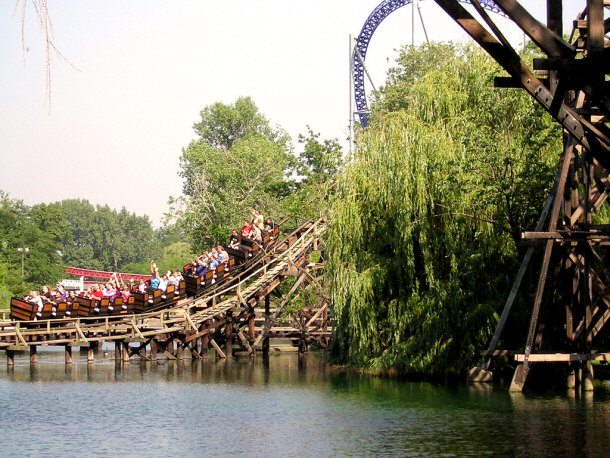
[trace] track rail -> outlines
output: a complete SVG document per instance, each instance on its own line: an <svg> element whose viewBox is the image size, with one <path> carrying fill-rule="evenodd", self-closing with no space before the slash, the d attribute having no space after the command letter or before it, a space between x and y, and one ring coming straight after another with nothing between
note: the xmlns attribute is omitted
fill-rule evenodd
<svg viewBox="0 0 610 458"><path fill-rule="evenodd" d="M253 319L253 310L260 299L268 295L286 278L291 276L299 269L306 271L320 266L308 265L308 256L318 243L318 237L325 229L324 221L305 223L254 261L245 271L241 272L194 298L183 299L171 308L140 314L116 316L47 320L33 322L15 321L0 321L0 348L12 352L42 345L54 345L92 347L102 342L115 342L129 348L130 343L138 344L137 350L132 352L141 354L143 347L151 344L166 347L168 342L179 341L179 347L190 345L195 355L200 353L193 347L201 337L213 334L217 329L229 326L236 329L240 344L249 352L253 351L241 328L249 324L248 319ZM314 325L309 328L317 330ZM251 334L250 341L255 340ZM170 351L168 357L173 355Z"/></svg>

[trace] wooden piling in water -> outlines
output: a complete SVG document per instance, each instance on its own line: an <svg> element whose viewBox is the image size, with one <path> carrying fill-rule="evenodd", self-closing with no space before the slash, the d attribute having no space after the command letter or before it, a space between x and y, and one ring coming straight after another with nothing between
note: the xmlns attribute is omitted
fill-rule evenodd
<svg viewBox="0 0 610 458"><path fill-rule="evenodd" d="M114 350L115 356L114 355L115 360L115 364L119 364L121 360L121 342L119 341L115 341L115 352Z"/></svg>
<svg viewBox="0 0 610 458"><path fill-rule="evenodd" d="M206 334L201 338L201 354L202 358L207 358L209 350L209 336L210 335ZM206 326L208 323L208 321L206 321Z"/></svg>
<svg viewBox="0 0 610 458"><path fill-rule="evenodd" d="M163 353L167 358L172 360L175 359L174 341L171 339L163 344L165 348ZM162 342L158 342L162 347L160 348L164 348Z"/></svg>
<svg viewBox="0 0 610 458"><path fill-rule="evenodd" d="M153 338L150 342L150 360L152 361L156 361L157 359L157 354L158 348L156 339Z"/></svg>
<svg viewBox="0 0 610 458"><path fill-rule="evenodd" d="M266 296L265 294L265 323L267 323L270 319L270 297L268 293ZM269 354L269 339L268 334L263 340L262 348L263 350L263 356L268 358Z"/></svg>
<svg viewBox="0 0 610 458"><path fill-rule="evenodd" d="M582 369L583 376L582 377L582 391L593 391L594 387L593 383L594 379L593 366L591 360L583 362Z"/></svg>
<svg viewBox="0 0 610 458"><path fill-rule="evenodd" d="M9 366L9 367L14 365L14 350L6 350L7 362L7 366Z"/></svg>
<svg viewBox="0 0 610 458"><path fill-rule="evenodd" d="M225 353L227 358L232 358L232 350L233 328L233 321L231 313L227 313L226 319L225 336L226 340L225 345Z"/></svg>
<svg viewBox="0 0 610 458"><path fill-rule="evenodd" d="M122 361L128 363L130 359L129 350L129 346L128 342L123 342L122 349Z"/></svg>
<svg viewBox="0 0 610 458"><path fill-rule="evenodd" d="M255 335L255 314L253 309L251 306L250 311L248 318L248 337L250 341L251 345L254 341L256 336Z"/></svg>
<svg viewBox="0 0 610 458"><path fill-rule="evenodd" d="M64 350L65 348L65 364L71 364L72 362L72 347L69 345L65 345Z"/></svg>
<svg viewBox="0 0 610 458"><path fill-rule="evenodd" d="M181 340L176 340L176 359L180 360L184 360L183 345Z"/></svg>
<svg viewBox="0 0 610 458"><path fill-rule="evenodd" d="M30 351L30 364L36 364L37 362L37 347L36 345L32 345L29 347Z"/></svg>

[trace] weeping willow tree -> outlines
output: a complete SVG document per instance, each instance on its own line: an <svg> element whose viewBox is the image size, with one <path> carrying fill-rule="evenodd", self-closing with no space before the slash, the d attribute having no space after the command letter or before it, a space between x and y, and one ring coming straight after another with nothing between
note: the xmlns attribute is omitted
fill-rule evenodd
<svg viewBox="0 0 610 458"><path fill-rule="evenodd" d="M336 329L331 353L335 361L364 367L391 368L414 374L438 375L468 369L490 337L511 283L517 260L516 234L533 223L551 185L560 132L523 93L493 90L493 78L500 70L476 48L434 44L421 49L405 48L376 104L371 126L360 136L356 153L338 180L337 195L330 210L328 250L331 295Z"/></svg>

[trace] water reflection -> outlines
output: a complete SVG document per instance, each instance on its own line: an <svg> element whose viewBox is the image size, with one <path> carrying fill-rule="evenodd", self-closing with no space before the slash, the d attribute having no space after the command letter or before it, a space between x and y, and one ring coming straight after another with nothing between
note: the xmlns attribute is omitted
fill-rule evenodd
<svg viewBox="0 0 610 458"><path fill-rule="evenodd" d="M0 430L5 438L5 455L76 455L85 450L95 455L232 455L236 454L298 456L357 455L466 455L470 454L592 456L606 454L605 438L610 428L610 400L605 390L590 394L509 394L487 385L448 386L437 384L370 377L340 370L330 366L321 357L311 354L301 360L295 355L271 356L268 360L244 358L144 362L116 363L102 352L96 353L94 364L87 364L86 353L74 354L72 365L65 365L63 352L39 351L38 365L30 366L28 357L20 358L0 376L0 402L10 407L11 415L0 416Z"/></svg>

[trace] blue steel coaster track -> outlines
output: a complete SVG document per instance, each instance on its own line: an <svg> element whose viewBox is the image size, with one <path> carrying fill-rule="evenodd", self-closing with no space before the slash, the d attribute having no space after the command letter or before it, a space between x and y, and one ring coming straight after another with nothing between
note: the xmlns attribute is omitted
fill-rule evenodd
<svg viewBox="0 0 610 458"><path fill-rule="evenodd" d="M369 117L364 78L365 74L364 61L369 43L376 29L386 17L399 8L412 3L412 0L383 0L372 12L367 19L357 39L352 58L353 70L354 94L357 112L359 116L360 122L363 127L367 126ZM497 6L492 0L478 0L483 8L492 12L502 14L501 10ZM462 3L470 3L470 0L458 0Z"/></svg>

